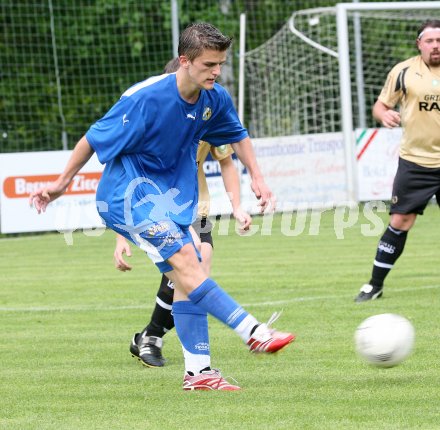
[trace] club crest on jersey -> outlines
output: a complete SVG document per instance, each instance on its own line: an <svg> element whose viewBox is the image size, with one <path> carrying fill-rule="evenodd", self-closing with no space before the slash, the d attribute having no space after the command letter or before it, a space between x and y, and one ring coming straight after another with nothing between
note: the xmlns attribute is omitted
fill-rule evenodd
<svg viewBox="0 0 440 430"><path fill-rule="evenodd" d="M203 112L203 116L202 117L203 121L206 121L210 119L212 115L212 111L210 107L205 107Z"/></svg>

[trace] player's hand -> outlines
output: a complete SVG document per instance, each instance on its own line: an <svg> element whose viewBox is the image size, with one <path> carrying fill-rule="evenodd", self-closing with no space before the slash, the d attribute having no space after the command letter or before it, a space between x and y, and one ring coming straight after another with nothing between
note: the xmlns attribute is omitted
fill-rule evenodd
<svg viewBox="0 0 440 430"><path fill-rule="evenodd" d="M276 199L272 192L265 183L263 179L259 179L255 180L253 179L251 184L251 188L254 193L256 197L259 201L258 206L260 206L260 213L263 213L269 208L271 212L274 212L276 207Z"/></svg>
<svg viewBox="0 0 440 430"><path fill-rule="evenodd" d="M124 272L129 271L133 268L124 260L123 256L125 253L127 257L131 257L131 250L129 245L127 241L122 236L118 236L116 245L114 253L114 258L115 268Z"/></svg>
<svg viewBox="0 0 440 430"><path fill-rule="evenodd" d="M31 193L29 199L29 203L31 207L33 206L37 210L38 214L45 211L48 204L62 195L67 188L58 181L55 181L47 186L39 189Z"/></svg>
<svg viewBox="0 0 440 430"><path fill-rule="evenodd" d="M239 232L242 234L247 231L249 231L250 227L252 223L252 219L250 215L240 207L239 207L233 211L233 215L239 224Z"/></svg>
<svg viewBox="0 0 440 430"><path fill-rule="evenodd" d="M389 128L399 127L401 121L401 117L399 113L391 109L389 109L384 113L382 117L382 121L381 121L384 127Z"/></svg>

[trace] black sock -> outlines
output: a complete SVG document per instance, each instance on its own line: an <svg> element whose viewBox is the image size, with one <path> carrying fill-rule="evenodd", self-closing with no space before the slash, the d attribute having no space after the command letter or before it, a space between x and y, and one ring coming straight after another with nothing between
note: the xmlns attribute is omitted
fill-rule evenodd
<svg viewBox="0 0 440 430"><path fill-rule="evenodd" d="M150 336L163 337L163 335L174 327L174 320L172 314L172 307L174 291L174 286L164 274L157 294L156 304L152 314L150 322L145 329L147 335Z"/></svg>
<svg viewBox="0 0 440 430"><path fill-rule="evenodd" d="M378 244L377 251L373 267L370 284L377 287L382 287L385 279L394 264L402 253L404 248L408 231L399 230L394 228L389 225L385 231Z"/></svg>

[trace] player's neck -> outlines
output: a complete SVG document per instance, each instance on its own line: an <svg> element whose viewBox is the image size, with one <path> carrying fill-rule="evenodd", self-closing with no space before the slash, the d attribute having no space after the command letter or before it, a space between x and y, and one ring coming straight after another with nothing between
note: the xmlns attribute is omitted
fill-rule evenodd
<svg viewBox="0 0 440 430"><path fill-rule="evenodd" d="M426 66L429 70L432 73L440 76L440 64L431 64L427 61L425 61L423 60Z"/></svg>
<svg viewBox="0 0 440 430"><path fill-rule="evenodd" d="M187 102L192 104L196 103L200 95L200 88L193 84L184 73L179 73L179 70L176 74L177 86L180 96Z"/></svg>
<svg viewBox="0 0 440 430"><path fill-rule="evenodd" d="M182 98L183 99L188 103L193 104L197 103L198 100L200 95L200 89L196 88L195 90L189 91L181 91L179 88L179 93Z"/></svg>
<svg viewBox="0 0 440 430"><path fill-rule="evenodd" d="M434 65L436 66L430 65L432 66L428 66L431 72L432 73L438 76L440 76L440 65Z"/></svg>

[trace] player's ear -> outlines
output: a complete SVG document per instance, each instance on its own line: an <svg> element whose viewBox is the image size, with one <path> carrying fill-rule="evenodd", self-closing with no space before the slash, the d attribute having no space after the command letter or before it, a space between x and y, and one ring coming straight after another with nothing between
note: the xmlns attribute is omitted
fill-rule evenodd
<svg viewBox="0 0 440 430"><path fill-rule="evenodd" d="M186 55L182 55L180 56L179 57L180 67L188 69L190 61L189 60Z"/></svg>
<svg viewBox="0 0 440 430"><path fill-rule="evenodd" d="M420 39L417 38L416 40L416 44L415 42L417 50L420 51L419 45L420 43Z"/></svg>

